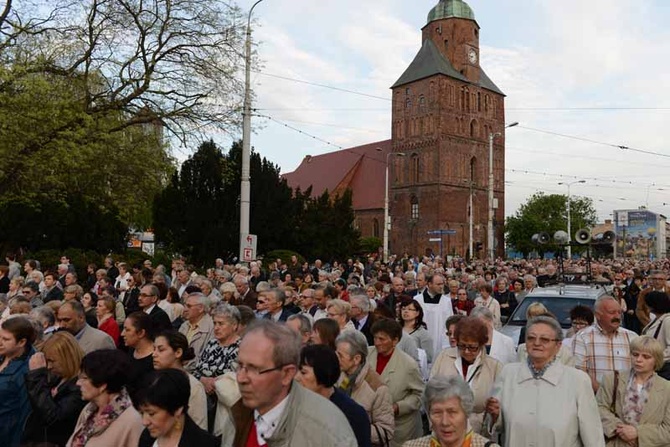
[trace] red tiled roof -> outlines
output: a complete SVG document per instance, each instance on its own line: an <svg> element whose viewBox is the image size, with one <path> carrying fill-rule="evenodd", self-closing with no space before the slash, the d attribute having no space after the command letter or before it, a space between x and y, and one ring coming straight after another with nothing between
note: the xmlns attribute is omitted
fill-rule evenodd
<svg viewBox="0 0 670 447"><path fill-rule="evenodd" d="M391 150L391 140L386 140L315 156L306 156L295 171L282 175L293 189L300 188L303 192L312 185L312 197L320 196L327 188L331 192L340 189L351 188L353 192L353 210L380 209L384 207L384 182L386 162L386 156Z"/></svg>

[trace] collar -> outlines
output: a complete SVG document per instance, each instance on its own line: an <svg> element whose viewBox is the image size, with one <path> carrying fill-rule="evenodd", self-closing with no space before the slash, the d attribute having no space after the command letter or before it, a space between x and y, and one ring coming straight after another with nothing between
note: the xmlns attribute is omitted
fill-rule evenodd
<svg viewBox="0 0 670 447"><path fill-rule="evenodd" d="M90 326L86 323L82 329L75 335L75 338L78 340L80 340L86 331L86 329Z"/></svg>
<svg viewBox="0 0 670 447"><path fill-rule="evenodd" d="M254 419L256 424L258 445L263 445L267 444L267 439L272 436L276 428L280 418L284 412L285 408L287 407L289 394L283 400L273 408L261 416L257 410L254 410Z"/></svg>
<svg viewBox="0 0 670 447"><path fill-rule="evenodd" d="M594 325L598 332L602 335L608 337L610 336L615 337L618 335L619 335L619 331L620 327L615 330L611 335L607 334L597 322L594 322Z"/></svg>
<svg viewBox="0 0 670 447"><path fill-rule="evenodd" d="M369 317L369 314L365 314L365 316L357 321L358 330L360 331L362 328L366 323Z"/></svg>
<svg viewBox="0 0 670 447"><path fill-rule="evenodd" d="M563 372L564 367L561 363L554 360L545 371L541 378L535 379L528 365L520 364L520 366L517 375L517 383L522 383L531 380L537 380L544 381L554 386L558 385Z"/></svg>
<svg viewBox="0 0 670 447"><path fill-rule="evenodd" d="M150 314L154 308L155 306L156 308L156 304L151 305L149 308L144 309L144 311L146 314Z"/></svg>

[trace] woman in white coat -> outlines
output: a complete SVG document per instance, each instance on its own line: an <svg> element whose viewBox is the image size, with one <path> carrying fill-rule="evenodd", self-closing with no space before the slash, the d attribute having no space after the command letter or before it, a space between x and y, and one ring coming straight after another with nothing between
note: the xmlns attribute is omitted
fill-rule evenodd
<svg viewBox="0 0 670 447"><path fill-rule="evenodd" d="M582 371L564 365L556 360L563 336L561 326L553 318L541 316L532 319L527 323L526 339L528 358L526 363L509 364L504 367L494 388L494 396L487 401L487 411L496 430L502 429L506 446L563 447L601 447L605 445L598 407L592 391L590 378Z"/></svg>

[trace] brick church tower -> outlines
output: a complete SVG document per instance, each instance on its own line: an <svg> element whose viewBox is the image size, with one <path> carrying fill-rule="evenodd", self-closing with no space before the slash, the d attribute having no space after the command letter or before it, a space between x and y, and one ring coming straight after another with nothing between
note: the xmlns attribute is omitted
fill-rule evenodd
<svg viewBox="0 0 670 447"><path fill-rule="evenodd" d="M489 135L499 133L494 139L494 238L497 242L496 254L503 255L503 239L505 176L504 126L505 121L504 94L491 80L480 65L479 28L472 10L463 0L441 0L429 13L427 23L422 30L422 46L412 62L392 88L393 99L392 122L392 151L397 154L389 156L390 186L390 253L424 254L429 249L436 254L447 254L467 255L470 237L470 213L472 213L472 238L475 257L484 258L488 250L487 241L489 153ZM428 240L441 237L427 233L436 230L456 230L455 234L442 236L442 242Z"/></svg>

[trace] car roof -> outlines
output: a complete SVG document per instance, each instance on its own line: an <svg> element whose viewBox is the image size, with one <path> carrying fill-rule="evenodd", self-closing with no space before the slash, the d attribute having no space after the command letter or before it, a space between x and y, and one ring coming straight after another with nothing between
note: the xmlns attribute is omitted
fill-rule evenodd
<svg viewBox="0 0 670 447"><path fill-rule="evenodd" d="M601 296L606 295L607 291L600 285L575 285L568 284L564 285L555 285L543 288L538 288L529 293L524 299L546 297L559 297L581 299L591 299L595 300Z"/></svg>

